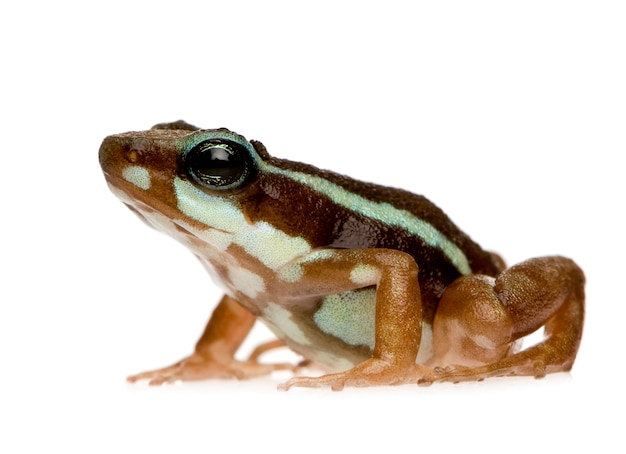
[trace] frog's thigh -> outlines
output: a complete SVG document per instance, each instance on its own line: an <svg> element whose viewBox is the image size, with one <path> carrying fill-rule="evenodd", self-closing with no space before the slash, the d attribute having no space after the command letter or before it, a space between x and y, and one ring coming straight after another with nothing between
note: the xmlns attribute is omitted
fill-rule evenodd
<svg viewBox="0 0 626 454"><path fill-rule="evenodd" d="M550 372L569 370L573 364L581 339L584 314L584 275L573 261L560 257L546 257L528 260L501 273L496 279L478 275L461 277L446 289L438 307L433 328L433 341L435 354L432 364L443 367L454 366L431 378L435 380L472 380L507 374L542 376ZM518 340L538 329L545 325L546 339L537 345L516 353Z"/></svg>

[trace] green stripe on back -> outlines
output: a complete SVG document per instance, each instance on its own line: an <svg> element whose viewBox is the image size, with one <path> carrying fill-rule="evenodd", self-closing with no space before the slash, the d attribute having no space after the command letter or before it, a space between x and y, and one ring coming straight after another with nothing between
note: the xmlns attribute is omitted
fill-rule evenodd
<svg viewBox="0 0 626 454"><path fill-rule="evenodd" d="M428 245L439 250L445 255L461 274L467 275L472 273L467 257L461 249L433 226L408 211L399 209L388 203L375 202L353 193L336 184L318 176L305 173L278 168L261 160L257 162L262 171L286 177L329 197L333 202L347 209L356 211L365 216L380 222L389 226L398 227L420 238Z"/></svg>

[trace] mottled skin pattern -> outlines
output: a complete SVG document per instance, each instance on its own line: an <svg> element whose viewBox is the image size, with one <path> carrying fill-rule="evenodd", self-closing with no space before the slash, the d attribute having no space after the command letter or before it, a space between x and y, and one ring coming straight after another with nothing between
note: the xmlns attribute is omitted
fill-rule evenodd
<svg viewBox="0 0 626 454"><path fill-rule="evenodd" d="M292 377L281 389L297 386L329 386L337 391L343 387L472 380L508 374L541 376L571 369L581 340L584 315L584 275L575 263L561 256L531 259L506 270L500 258L480 248L428 199L405 191L366 183L310 166L271 157L261 143L247 140L227 130L202 130L183 122L158 125L147 131L107 136L100 149L100 162L112 192L149 224L180 241L200 259L224 293L192 355L171 366L129 377L130 382L147 378L151 384L206 378L249 378L282 369L297 370L292 364L262 364L257 359L267 350L283 344L332 373L318 377ZM280 340L258 348L246 362L233 357L257 319L267 324ZM545 326L546 340L526 350L518 351L520 338Z"/></svg>

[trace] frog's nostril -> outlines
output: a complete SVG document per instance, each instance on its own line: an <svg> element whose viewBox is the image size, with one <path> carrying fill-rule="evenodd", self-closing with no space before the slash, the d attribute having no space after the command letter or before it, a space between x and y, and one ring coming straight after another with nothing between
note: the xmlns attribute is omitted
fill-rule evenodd
<svg viewBox="0 0 626 454"><path fill-rule="evenodd" d="M111 172L115 169L119 170L129 165L141 165L145 159L145 152L141 147L124 137L116 136L109 136L104 139L100 148L99 155L100 165L105 172Z"/></svg>
<svg viewBox="0 0 626 454"><path fill-rule="evenodd" d="M128 162L135 164L135 163L139 163L142 159L143 155L142 151L134 148L124 152L124 156Z"/></svg>

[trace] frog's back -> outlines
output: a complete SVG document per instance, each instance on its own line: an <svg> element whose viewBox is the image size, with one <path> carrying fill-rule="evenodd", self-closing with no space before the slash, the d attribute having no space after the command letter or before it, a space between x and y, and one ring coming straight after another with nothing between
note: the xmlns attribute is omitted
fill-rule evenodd
<svg viewBox="0 0 626 454"><path fill-rule="evenodd" d="M248 203L242 205L248 209L246 215L252 220L266 220L281 230L300 234L314 247L351 248L387 248L401 250L408 253L414 257L420 269L420 281L423 297L433 308L447 285L462 274L480 273L493 276L501 271L492 254L484 250L456 226L444 212L426 198L403 190L362 182L345 176L304 164L269 157L260 143L253 143L261 155L267 155L266 163L273 169L271 178L260 177L257 182L259 190L250 192ZM299 213L293 213L292 207L299 207Z"/></svg>

